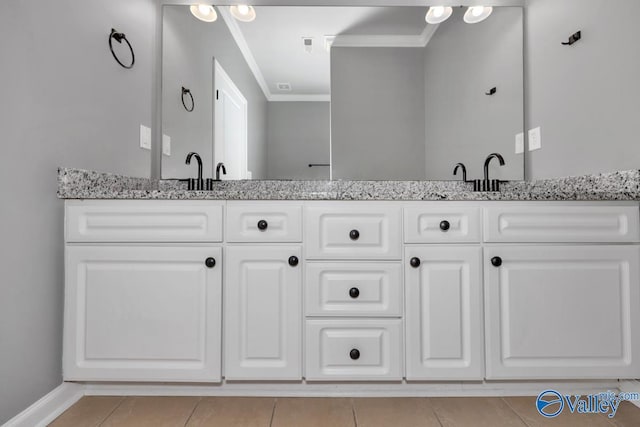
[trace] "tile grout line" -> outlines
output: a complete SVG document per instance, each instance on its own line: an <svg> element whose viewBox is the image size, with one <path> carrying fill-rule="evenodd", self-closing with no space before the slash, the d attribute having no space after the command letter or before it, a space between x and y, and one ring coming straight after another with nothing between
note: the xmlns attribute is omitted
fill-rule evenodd
<svg viewBox="0 0 640 427"><path fill-rule="evenodd" d="M186 427L196 410L200 403L202 402L203 398L201 395L196 403L193 408L191 412L185 421L184 426L182 427Z"/></svg>
<svg viewBox="0 0 640 427"><path fill-rule="evenodd" d="M127 398L126 396L120 396L120 399L118 403L107 415L104 419L97 424L98 427L102 426L113 414L124 402Z"/></svg>
<svg viewBox="0 0 640 427"><path fill-rule="evenodd" d="M518 412L516 409L514 409L504 397L499 398L503 401L503 402L522 422L525 426L530 427L531 427L522 417Z"/></svg>
<svg viewBox="0 0 640 427"><path fill-rule="evenodd" d="M434 406L431 402L430 400L429 400L430 408L438 423L439 423L440 427L444 427L444 426ZM426 398L428 399L430 398Z"/></svg>
<svg viewBox="0 0 640 427"><path fill-rule="evenodd" d="M272 425L275 414L276 407L278 400L277 398L274 398L274 402L273 403L271 417L269 423L269 427L272 427Z"/></svg>
<svg viewBox="0 0 640 427"><path fill-rule="evenodd" d="M355 405L355 399L353 398L351 398L351 406L354 424L354 427L358 427L357 415Z"/></svg>

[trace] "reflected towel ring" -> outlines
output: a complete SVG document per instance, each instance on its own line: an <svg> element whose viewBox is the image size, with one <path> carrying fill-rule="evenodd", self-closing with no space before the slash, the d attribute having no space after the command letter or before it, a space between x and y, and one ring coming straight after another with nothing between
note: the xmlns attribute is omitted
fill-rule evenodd
<svg viewBox="0 0 640 427"><path fill-rule="evenodd" d="M127 39L125 34L118 32L112 28L109 37L109 46L112 54L114 58L118 63L120 65L126 69L132 69L135 62L135 56L134 51L130 43ZM131 53L131 64L127 65L123 64L117 56L113 49L112 39L115 39L119 44L124 40L128 46Z"/></svg>
<svg viewBox="0 0 640 427"><path fill-rule="evenodd" d="M182 103L184 107L187 112L191 112L194 110L195 106L194 99L192 94L190 90L184 87L182 87L182 93L181 97ZM188 94L191 99L191 108L187 108L185 101L185 94Z"/></svg>
<svg viewBox="0 0 640 427"><path fill-rule="evenodd" d="M496 94L497 92L497 87L494 87L490 89L489 92L485 92L485 95L490 96L492 96Z"/></svg>

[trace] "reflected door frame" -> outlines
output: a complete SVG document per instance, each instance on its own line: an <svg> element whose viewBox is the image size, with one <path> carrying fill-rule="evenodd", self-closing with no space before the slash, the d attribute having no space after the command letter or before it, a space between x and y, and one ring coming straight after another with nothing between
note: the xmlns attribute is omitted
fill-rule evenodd
<svg viewBox="0 0 640 427"><path fill-rule="evenodd" d="M222 67L214 57L213 62L213 98L214 102L213 123L213 146L214 160L212 163L212 176L215 176L216 165L220 162L224 162L228 157L226 153L226 147L224 143L225 131L224 121L225 123L224 109L222 104L227 97L231 98L235 102L240 105L242 125L241 126L240 146L238 147L240 160L239 176L230 176L229 179L249 179L248 172L248 103L245 97ZM237 166L224 163L228 170ZM224 88L222 96L220 96L220 91Z"/></svg>

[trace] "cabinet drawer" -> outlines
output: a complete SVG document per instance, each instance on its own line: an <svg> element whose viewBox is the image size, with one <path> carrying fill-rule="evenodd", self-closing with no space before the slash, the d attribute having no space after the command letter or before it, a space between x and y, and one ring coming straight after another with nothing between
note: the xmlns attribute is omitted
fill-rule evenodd
<svg viewBox="0 0 640 427"><path fill-rule="evenodd" d="M480 222L481 212L480 208L451 207L453 208L430 206L422 207L409 207L404 209L405 231L405 243L446 243L481 242L481 229Z"/></svg>
<svg viewBox="0 0 640 427"><path fill-rule="evenodd" d="M263 203L228 203L226 218L226 237L228 242L302 242L302 206L284 202L267 204Z"/></svg>
<svg viewBox="0 0 640 427"><path fill-rule="evenodd" d="M487 207L485 211L485 238L487 242L516 242L521 243L538 242L636 242L640 239L638 206L585 206L549 205L543 206L527 205Z"/></svg>
<svg viewBox="0 0 640 427"><path fill-rule="evenodd" d="M332 263L307 263L306 268L306 316L385 316L398 317L402 316L402 267L400 263L366 262L336 262Z"/></svg>
<svg viewBox="0 0 640 427"><path fill-rule="evenodd" d="M316 206L307 207L305 214L306 219L305 236L305 241L307 245L307 259L401 259L401 210L399 206L385 206L381 204L354 204L350 207L348 203L332 207Z"/></svg>
<svg viewBox="0 0 640 427"><path fill-rule="evenodd" d="M67 201L66 206L66 242L221 242L223 225L223 203L204 201L111 200L109 201Z"/></svg>
<svg viewBox="0 0 640 427"><path fill-rule="evenodd" d="M364 320L308 320L306 324L306 380L326 380L330 381L343 380L402 380L402 323L401 319L387 320L382 320L362 319Z"/></svg>

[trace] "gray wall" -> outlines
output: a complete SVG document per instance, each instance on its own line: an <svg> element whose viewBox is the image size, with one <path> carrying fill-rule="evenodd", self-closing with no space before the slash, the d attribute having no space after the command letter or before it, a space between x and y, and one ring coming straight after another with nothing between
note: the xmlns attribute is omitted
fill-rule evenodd
<svg viewBox="0 0 640 427"><path fill-rule="evenodd" d="M267 174L266 143L266 129L267 101L225 23L221 17L214 23L200 22L192 16L188 6L163 6L163 133L171 137L172 149L171 156L162 155L162 176L181 178L194 176L195 167L185 165L185 157L191 151L197 151L203 159L205 176L211 176L214 167L213 150L213 57L217 60L248 101L248 170L252 172L253 179L265 178ZM181 86L189 88L194 95L196 106L192 113L186 112L181 101Z"/></svg>
<svg viewBox="0 0 640 427"><path fill-rule="evenodd" d="M423 48L404 48L370 47L362 48L336 47L331 49L331 95L332 99L331 118L332 133L331 140L333 175L334 179L371 179L376 180L425 179L425 135L424 116L425 112Z"/></svg>
<svg viewBox="0 0 640 427"><path fill-rule="evenodd" d="M268 179L300 179L304 180L323 179L329 179L329 167L307 167L312 163L330 164L330 102L268 102Z"/></svg>
<svg viewBox="0 0 640 427"><path fill-rule="evenodd" d="M501 179L524 180L524 156L515 154L515 136L524 130L523 31L523 13L521 8L496 8L490 18L478 25L470 25L463 22L464 9L456 8L451 19L440 25L425 49L426 101L426 178L435 180L444 179L454 179L452 173L455 163L462 162L467 166L469 179L482 178L484 160L491 152L501 153L507 164L501 168L496 161L492 165L489 176ZM497 87L497 93L491 97L484 94L492 87Z"/></svg>
<svg viewBox="0 0 640 427"><path fill-rule="evenodd" d="M532 179L638 168L640 163L640 148L636 127L640 114L640 49L637 44L640 39L640 26L637 21L640 14L640 2L636 0L601 1L597 0L529 0L526 16L527 30L527 128L542 126L542 150L528 153L528 178ZM583 40L568 48L559 44L577 30L583 30Z"/></svg>
<svg viewBox="0 0 640 427"><path fill-rule="evenodd" d="M62 383L61 368L63 298L63 202L56 198L56 167L69 166L140 176L149 176L150 152L139 149L139 124L151 125L152 64L155 8L153 0L80 0L34 1L4 0L0 2L1 51L0 72L0 121L2 153L0 157L0 190L3 198L0 211L0 425ZM112 27L125 33L136 49L136 66L131 70L122 69L112 58L107 45L107 37Z"/></svg>

